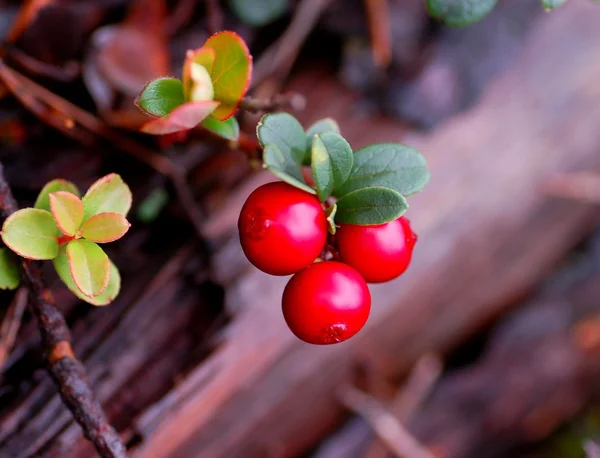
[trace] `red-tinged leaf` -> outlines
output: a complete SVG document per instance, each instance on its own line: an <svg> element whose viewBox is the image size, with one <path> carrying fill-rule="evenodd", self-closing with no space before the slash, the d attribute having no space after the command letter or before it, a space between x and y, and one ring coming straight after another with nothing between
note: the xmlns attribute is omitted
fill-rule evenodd
<svg viewBox="0 0 600 458"><path fill-rule="evenodd" d="M118 213L110 212L104 212L91 217L83 223L80 229L79 234L86 239L98 243L106 243L118 240L128 231L130 224L124 216Z"/></svg>
<svg viewBox="0 0 600 458"><path fill-rule="evenodd" d="M194 51L192 50L187 51L187 52L183 68L183 81L185 98L189 100L189 96L192 86L193 81L192 78L192 69L194 65L199 65L205 68L209 74L211 74L215 59L215 50L207 46L204 46Z"/></svg>
<svg viewBox="0 0 600 458"><path fill-rule="evenodd" d="M213 116L219 120L224 121L234 114L241 100L245 94L250 84L252 72L252 57L244 40L234 32L224 31L211 36L204 45L215 49L215 60L211 74L214 91L214 99L222 104L213 112Z"/></svg>
<svg viewBox="0 0 600 458"><path fill-rule="evenodd" d="M5 221L2 227L1 237L5 245L20 256L28 259L39 260L47 260L52 259L58 255L59 246L58 239L60 232L51 213L42 209L26 208L17 211L9 216Z"/></svg>
<svg viewBox="0 0 600 458"><path fill-rule="evenodd" d="M112 173L101 178L92 184L82 199L84 210L84 219L87 219L97 214L107 212L114 212L126 216L132 204L132 195L129 188L119 175Z"/></svg>
<svg viewBox="0 0 600 458"><path fill-rule="evenodd" d="M198 101L196 102L188 102L176 108L167 116L149 121L142 126L141 131L149 134L160 135L173 133L194 128L200 123L218 107L219 103L215 101Z"/></svg>
<svg viewBox="0 0 600 458"><path fill-rule="evenodd" d="M60 230L65 234L73 237L81 225L84 215L84 211L83 204L79 198L70 192L62 191L50 193L49 198L51 211L55 221Z"/></svg>
<svg viewBox="0 0 600 458"><path fill-rule="evenodd" d="M54 192L61 191L66 191L79 197L80 193L77 187L72 183L66 180L62 179L54 179L46 184L40 192L38 196L34 205L35 208L42 209L50 212L49 194Z"/></svg>
<svg viewBox="0 0 600 458"><path fill-rule="evenodd" d="M102 293L108 286L110 274L110 262L108 257L100 247L96 243L86 240L80 239L69 242L66 249L71 274L78 289L85 295L89 297L95 297Z"/></svg>

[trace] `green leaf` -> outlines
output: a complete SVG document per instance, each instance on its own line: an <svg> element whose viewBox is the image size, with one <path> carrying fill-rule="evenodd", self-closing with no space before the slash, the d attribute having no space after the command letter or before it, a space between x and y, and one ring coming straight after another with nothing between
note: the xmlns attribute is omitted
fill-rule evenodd
<svg viewBox="0 0 600 458"><path fill-rule="evenodd" d="M2 239L5 245L20 256L28 259L41 260L47 260L52 259L58 255L58 239L60 232L51 213L45 210L30 208L26 208L18 211L9 216L5 221L2 228Z"/></svg>
<svg viewBox="0 0 600 458"><path fill-rule="evenodd" d="M208 116L201 124L203 128L219 136L228 140L234 141L238 140L240 131L239 125L237 119L233 116L224 121L220 121L212 116Z"/></svg>
<svg viewBox="0 0 600 458"><path fill-rule="evenodd" d="M91 185L82 200L84 208L84 221L93 216L100 213L113 212L126 216L131 207L132 201L132 195L129 188L119 175L112 173L101 178Z"/></svg>
<svg viewBox="0 0 600 458"><path fill-rule="evenodd" d="M330 196L334 186L334 181L331 160L328 151L323 142L318 135L314 135L312 147L312 154L311 161L313 178L316 186L316 190L320 201L323 202Z"/></svg>
<svg viewBox="0 0 600 458"><path fill-rule="evenodd" d="M7 290L14 290L19 286L21 279L21 275L19 265L13 257L8 249L4 247L0 247L0 289Z"/></svg>
<svg viewBox="0 0 600 458"><path fill-rule="evenodd" d="M188 130L196 127L219 106L219 102L211 101L198 101L194 102L187 102L179 106L167 115L157 119L153 119L143 124L140 130L145 133L156 135L163 135Z"/></svg>
<svg viewBox="0 0 600 458"><path fill-rule="evenodd" d="M566 0L541 0L542 5L547 12L548 12L566 3Z"/></svg>
<svg viewBox="0 0 600 458"><path fill-rule="evenodd" d="M308 151L306 141L306 137L302 125L291 115L287 113L274 113L264 115L257 125L257 136L260 142L263 147L270 143L276 144L283 153L291 158L298 164L303 164Z"/></svg>
<svg viewBox="0 0 600 458"><path fill-rule="evenodd" d="M60 230L65 234L73 237L80 226L83 220L84 212L82 201L75 195L66 191L57 191L49 195L51 211L55 221Z"/></svg>
<svg viewBox="0 0 600 458"><path fill-rule="evenodd" d="M477 22L487 15L495 6L498 0L426 0L427 8L430 15L443 21L446 25L456 27L462 27Z"/></svg>
<svg viewBox="0 0 600 458"><path fill-rule="evenodd" d="M139 204L136 213L138 219L143 222L147 223L151 222L157 218L159 214L167 203L169 199L169 195L165 188L156 188Z"/></svg>
<svg viewBox="0 0 600 458"><path fill-rule="evenodd" d="M215 59L211 74L212 82L214 89L214 100L221 102L212 115L219 120L224 121L233 115L250 84L252 72L252 59L247 46L243 39L235 33L230 31L224 31L212 35L204 44L215 51Z"/></svg>
<svg viewBox="0 0 600 458"><path fill-rule="evenodd" d="M160 117L167 115L178 106L182 105L185 101L183 85L179 79L173 78L158 78L148 83L142 90L136 99L134 103L145 112L153 116Z"/></svg>
<svg viewBox="0 0 600 458"><path fill-rule="evenodd" d="M110 262L110 267L109 282L105 290L98 295L92 298L85 295L78 289L71 274L68 258L66 252L65 247L62 247L58 256L53 260L53 264L57 273L65 285L80 299L93 305L100 306L107 305L115 299L119 293L121 284L121 278L118 270L114 263Z"/></svg>
<svg viewBox="0 0 600 458"><path fill-rule="evenodd" d="M110 212L106 212L97 214L91 217L84 222L79 232L82 237L93 242L100 243L106 243L118 240L128 231L130 224L124 216L118 213Z"/></svg>
<svg viewBox="0 0 600 458"><path fill-rule="evenodd" d="M307 151L312 147L312 141L315 134L322 134L327 132L331 132L335 133L340 134L340 129L338 123L334 119L330 118L325 118L318 121L313 124L306 130L307 142Z"/></svg>
<svg viewBox="0 0 600 458"><path fill-rule="evenodd" d="M211 47L204 46L196 50L187 50L183 68L183 77L184 95L186 100L190 100L190 94L194 80L192 78L193 68L197 65L204 67L209 74L211 74L215 59L215 51ZM213 98L214 96L214 89L213 91Z"/></svg>
<svg viewBox="0 0 600 458"><path fill-rule="evenodd" d="M340 135L333 132L326 132L319 135L319 137L325 147L330 158L332 169L334 185L334 189L340 189L348 178L352 169L354 158L351 147L345 139Z"/></svg>
<svg viewBox="0 0 600 458"><path fill-rule="evenodd" d="M93 297L97 296L107 288L109 282L110 270L110 262L108 257L100 247L96 243L82 239L70 241L66 248L70 271L76 286L83 294L89 297Z"/></svg>
<svg viewBox="0 0 600 458"><path fill-rule="evenodd" d="M332 235L335 235L336 231L335 217L337 212L337 206L338 205L334 204L332 206L327 208L325 212L327 216L328 230Z"/></svg>
<svg viewBox="0 0 600 458"><path fill-rule="evenodd" d="M419 191L427 184L430 176L425 159L419 152L405 145L392 143L381 143L362 148L354 153L353 166L349 176L341 188L335 190L336 195L341 196L365 187L380 186L391 188L406 196Z"/></svg>
<svg viewBox="0 0 600 458"><path fill-rule="evenodd" d="M288 8L289 0L229 0L229 4L231 9L242 21L251 26L256 27L261 27L278 19L285 13Z"/></svg>
<svg viewBox="0 0 600 458"><path fill-rule="evenodd" d="M80 193L77 187L72 183L66 180L62 179L55 179L46 184L41 191L36 200L34 207L40 209L45 210L49 212L51 211L49 199L49 194L55 192L60 191L64 191L69 192L79 197Z"/></svg>
<svg viewBox="0 0 600 458"><path fill-rule="evenodd" d="M264 167L289 184L312 194L316 194L315 190L308 186L303 179L300 167L290 156L285 153L274 143L269 143L264 148L263 157Z"/></svg>
<svg viewBox="0 0 600 458"><path fill-rule="evenodd" d="M338 223L361 225L373 225L382 224L399 218L407 209L408 205L404 197L398 192L388 188L382 187L370 187L360 189L345 195L336 202L337 210L335 220Z"/></svg>

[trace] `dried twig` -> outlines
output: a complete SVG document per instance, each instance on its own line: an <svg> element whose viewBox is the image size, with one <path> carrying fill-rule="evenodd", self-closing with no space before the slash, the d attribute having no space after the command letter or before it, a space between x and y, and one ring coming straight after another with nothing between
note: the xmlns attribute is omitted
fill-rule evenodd
<svg viewBox="0 0 600 458"><path fill-rule="evenodd" d="M79 63L73 60L69 61L61 67L41 61L27 54L16 48L12 47L7 49L8 56L29 72L41 76L46 77L63 82L71 82L80 75L81 67Z"/></svg>
<svg viewBox="0 0 600 458"><path fill-rule="evenodd" d="M306 98L300 94L291 92L293 93L281 94L277 94L269 98L261 99L249 97L245 97L240 103L239 108L253 113L262 112L275 111L287 108L291 109L295 111L300 111L304 109L306 105Z"/></svg>
<svg viewBox="0 0 600 458"><path fill-rule="evenodd" d="M387 67L391 61L392 53L391 55L390 16L388 0L364 0L368 18L371 39L373 62L380 67Z"/></svg>
<svg viewBox="0 0 600 458"><path fill-rule="evenodd" d="M347 408L364 418L370 425L381 441L384 442L391 452L400 458L434 458L433 454L420 444L385 407L372 397L353 387L349 386L339 392L340 402Z"/></svg>
<svg viewBox="0 0 600 458"><path fill-rule="evenodd" d="M8 309L0 326L0 373L2 368L2 367L13 346L19 329L21 324L22 317L27 301L27 291L25 288L21 287L16 293Z"/></svg>
<svg viewBox="0 0 600 458"><path fill-rule="evenodd" d="M36 18L40 10L55 2L55 0L28 0L23 3L16 17L13 21L12 29L7 34L5 41L12 43L16 41Z"/></svg>
<svg viewBox="0 0 600 458"><path fill-rule="evenodd" d="M30 260L23 259L22 264L24 281L30 292L29 305L31 311L37 320L42 339L42 343L47 359L49 372L57 384L62 399L72 413L74 418L82 428L85 435L94 445L100 456L108 458L122 458L127 456L126 450L117 433L110 425L100 405L95 399L87 379L83 365L75 358L71 345L71 336L64 317L57 308L52 294L45 286L40 269L36 263ZM0 166L0 210L5 218L15 212L18 207L4 175L2 163Z"/></svg>

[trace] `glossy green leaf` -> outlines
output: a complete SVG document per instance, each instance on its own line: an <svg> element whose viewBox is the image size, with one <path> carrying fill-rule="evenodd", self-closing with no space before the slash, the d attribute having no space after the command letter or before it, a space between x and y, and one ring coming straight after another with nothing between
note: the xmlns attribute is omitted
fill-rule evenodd
<svg viewBox="0 0 600 458"><path fill-rule="evenodd" d="M21 279L21 275L20 268L17 262L13 257L13 256L7 248L1 246L0 251L0 289L7 290L14 290L19 286Z"/></svg>
<svg viewBox="0 0 600 458"><path fill-rule="evenodd" d="M237 119L233 116L224 121L220 121L212 116L208 116L201 124L202 127L218 136L219 136L228 140L234 141L238 140L240 131L239 125Z"/></svg>
<svg viewBox="0 0 600 458"><path fill-rule="evenodd" d="M139 205L135 214L140 221L147 223L154 221L168 202L169 198L169 195L165 188L155 188Z"/></svg>
<svg viewBox="0 0 600 458"><path fill-rule="evenodd" d="M330 234L335 235L336 231L335 217L337 212L337 206L338 205L334 204L332 206L327 208L325 212L327 216L328 230Z"/></svg>
<svg viewBox="0 0 600 458"><path fill-rule="evenodd" d="M360 225L373 225L382 224L397 219L407 210L408 206L405 198L398 192L388 188L382 187L369 187L357 190L343 196L336 202L337 208L335 219L336 223L340 223Z"/></svg>
<svg viewBox="0 0 600 458"><path fill-rule="evenodd" d="M142 90L136 99L135 104L149 115L160 117L167 115L178 106L182 105L185 101L183 84L179 79L166 77L156 79L148 83Z"/></svg>
<svg viewBox="0 0 600 458"><path fill-rule="evenodd" d="M95 297L89 297L83 294L77 287L71 273L68 259L66 252L65 247L62 247L58 256L53 261L54 266L57 273L65 285L80 299L93 305L100 306L106 305L113 301L118 296L121 285L121 278L118 270L114 263L110 262L109 282L105 290Z"/></svg>
<svg viewBox="0 0 600 458"><path fill-rule="evenodd" d="M352 169L354 157L351 147L345 139L339 134L332 132L326 132L319 135L319 137L325 147L330 158L332 169L334 185L334 189L341 189L343 185L348 178Z"/></svg>
<svg viewBox="0 0 600 458"><path fill-rule="evenodd" d="M37 198L34 207L40 209L45 210L49 212L51 211L49 199L49 194L55 192L60 191L64 191L69 192L79 197L80 193L77 187L72 183L66 180L62 179L56 179L47 183L43 188Z"/></svg>
<svg viewBox="0 0 600 458"><path fill-rule="evenodd" d="M306 153L311 150L307 148L306 139L306 135L302 126L293 116L287 113L274 113L264 115L257 125L257 136L262 146L272 143L276 144L285 155L290 157L298 164L303 164L306 156L311 157Z"/></svg>
<svg viewBox="0 0 600 458"><path fill-rule="evenodd" d="M79 228L83 220L84 212L82 201L75 195L66 191L59 191L49 194L51 212L58 227L63 233L70 236L74 236L76 232Z"/></svg>
<svg viewBox="0 0 600 458"><path fill-rule="evenodd" d="M308 151L312 146L312 141L315 134L322 134L327 132L331 132L335 133L340 134L340 129L338 123L334 119L330 118L325 118L318 121L313 124L306 130L307 144Z"/></svg>
<svg viewBox="0 0 600 458"><path fill-rule="evenodd" d="M427 8L430 15L441 20L448 26L459 27L465 26L476 22L480 20L493 10L498 0L426 0Z"/></svg>
<svg viewBox="0 0 600 458"><path fill-rule="evenodd" d="M192 77L193 69L195 66L199 65L205 68L209 75L212 71L215 59L215 50L207 46L204 46L196 50L191 50L187 51L183 69L183 77L184 95L186 100L190 100L190 94L192 87L193 81ZM213 91L213 97L214 95L214 89Z"/></svg>
<svg viewBox="0 0 600 458"><path fill-rule="evenodd" d="M380 186L391 188L406 196L422 190L429 180L430 176L425 159L419 152L405 145L392 143L381 143L362 148L354 153L353 166L349 176L341 188L335 190L336 195L341 196L365 187Z"/></svg>
<svg viewBox="0 0 600 458"><path fill-rule="evenodd" d="M41 260L47 260L52 259L58 255L58 239L60 232L51 213L45 210L30 208L26 208L18 211L9 216L5 221L2 228L2 239L5 245L20 256L28 259Z"/></svg>
<svg viewBox="0 0 600 458"><path fill-rule="evenodd" d="M566 3L566 0L541 0L542 5L547 12L548 12Z"/></svg>
<svg viewBox="0 0 600 458"><path fill-rule="evenodd" d="M311 152L312 155L311 160L313 178L316 186L317 195L322 203L330 196L334 186L334 181L331 161L327 149L319 136L315 134L313 141Z"/></svg>
<svg viewBox="0 0 600 458"><path fill-rule="evenodd" d="M229 0L229 4L231 9L242 21L251 26L256 27L261 27L278 19L285 13L289 6L289 0Z"/></svg>
<svg viewBox="0 0 600 458"><path fill-rule="evenodd" d="M173 133L191 129L197 126L219 106L219 102L211 101L197 101L195 102L187 102L174 109L171 113L161 118L150 120L143 125L140 130L145 133L156 135L161 135Z"/></svg>
<svg viewBox="0 0 600 458"><path fill-rule="evenodd" d="M214 91L214 99L221 104L213 111L213 116L219 120L224 121L233 115L250 84L252 72L252 59L247 46L243 39L235 33L230 31L224 31L213 35L206 41L205 45L215 50L215 59L211 74Z"/></svg>
<svg viewBox="0 0 600 458"><path fill-rule="evenodd" d="M84 221L90 217L100 213L109 212L114 212L126 216L131 207L132 201L132 195L129 188L119 175L113 173L105 176L96 181L88 190L82 200L84 208Z"/></svg>
<svg viewBox="0 0 600 458"><path fill-rule="evenodd" d="M93 242L100 243L106 243L115 241L119 239L128 231L130 224L124 216L118 213L110 212L106 212L97 214L91 217L84 222L79 232L82 237Z"/></svg>
<svg viewBox="0 0 600 458"><path fill-rule="evenodd" d="M315 190L308 186L303 179L300 167L288 154L284 152L274 143L269 143L264 148L263 157L264 167L289 184L312 194L316 194Z"/></svg>
<svg viewBox="0 0 600 458"><path fill-rule="evenodd" d="M76 286L83 294L89 297L93 297L97 296L107 288L109 282L110 272L110 262L108 257L100 247L96 243L82 239L70 241L66 248L70 271Z"/></svg>

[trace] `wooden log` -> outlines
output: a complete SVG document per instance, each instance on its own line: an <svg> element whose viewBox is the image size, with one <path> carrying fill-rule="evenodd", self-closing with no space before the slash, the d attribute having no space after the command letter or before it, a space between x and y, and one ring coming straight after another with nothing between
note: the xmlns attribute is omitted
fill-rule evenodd
<svg viewBox="0 0 600 458"><path fill-rule="evenodd" d="M365 331L345 344L324 348L301 344L286 330L279 308L281 293L286 280L252 271L228 292L228 305L238 314L217 351L170 393L137 419L136 428L143 439L136 453L140 457L294 456L309 446L343 417L333 395L338 384L351 376L355 364L365 357L377 360L392 374L402 374L424 351L445 351L504 311L508 305L532 289L555 263L588 232L588 223L596 208L550 198L540 192L540 185L554 172L600 166L598 119L600 115L600 61L595 57L600 43L600 8L580 1L563 7L559 13L545 16L533 24L516 64L493 84L475 107L422 140L405 139L395 123L358 117L347 100L353 97L327 83L320 83L309 96L308 105L322 103L314 118L327 115L339 118L343 132L355 147L377 141L406 141L426 152L433 178L427 191L410 199L409 217L420 236L411 270L400 280L373 288L373 314ZM220 224L234 226L237 198L219 220Z"/></svg>

